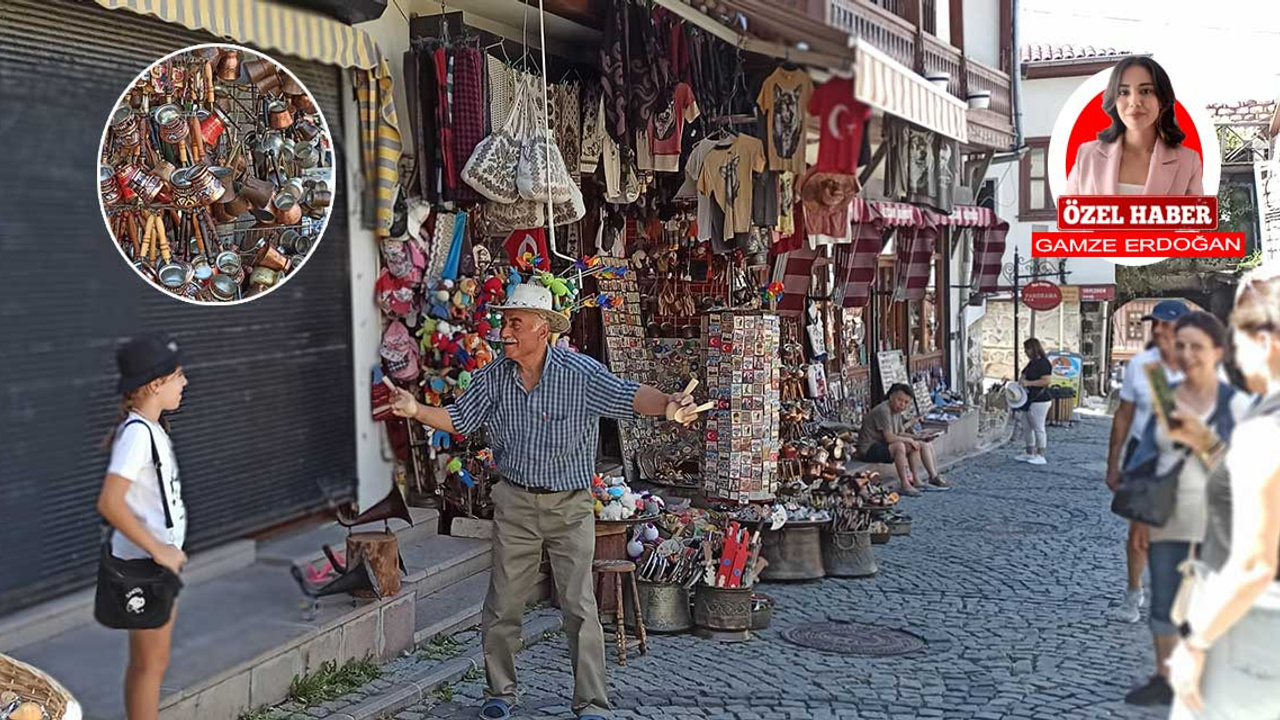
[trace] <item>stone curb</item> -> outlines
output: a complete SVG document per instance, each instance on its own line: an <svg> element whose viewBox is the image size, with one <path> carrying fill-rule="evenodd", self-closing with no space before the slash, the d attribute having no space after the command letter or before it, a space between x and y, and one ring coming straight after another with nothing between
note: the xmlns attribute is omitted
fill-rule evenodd
<svg viewBox="0 0 1280 720"><path fill-rule="evenodd" d="M475 648L464 655L444 661L408 676L398 684L360 702L342 708L326 716L334 720L377 720L423 701L440 687L457 681L470 671L483 667L481 648ZM523 626L523 646L527 648L541 641L545 633L559 631L562 627L562 616L558 613L551 615L534 618Z"/></svg>

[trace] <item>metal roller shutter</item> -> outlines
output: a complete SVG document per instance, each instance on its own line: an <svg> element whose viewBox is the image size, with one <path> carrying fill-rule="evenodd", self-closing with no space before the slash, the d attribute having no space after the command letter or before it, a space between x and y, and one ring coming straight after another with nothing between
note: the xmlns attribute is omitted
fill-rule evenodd
<svg viewBox="0 0 1280 720"><path fill-rule="evenodd" d="M145 16L72 0L5 0L0 6L0 373L0 556L0 615L92 582L96 566L100 522L94 506L107 460L98 445L116 419L114 350L121 338L146 329L164 329L174 334L187 352L189 383L182 410L171 418L189 516L188 550L198 550L313 512L355 495L355 466L349 265L344 188L338 185L326 235L300 273L279 290L248 305L198 308L166 297L137 278L111 246L96 196L96 155L104 121L124 86L155 59L177 49L217 39ZM315 95L335 136L341 138L340 69L278 57Z"/></svg>

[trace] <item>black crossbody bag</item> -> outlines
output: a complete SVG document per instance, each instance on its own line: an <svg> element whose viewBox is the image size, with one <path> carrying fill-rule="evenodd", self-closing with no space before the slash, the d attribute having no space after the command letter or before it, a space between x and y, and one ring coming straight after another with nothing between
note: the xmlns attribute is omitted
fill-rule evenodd
<svg viewBox="0 0 1280 720"><path fill-rule="evenodd" d="M111 540L115 530L109 525L105 525L95 597L94 618L104 626L116 629L154 629L164 626L171 619L174 603L183 585L178 575L149 558L126 560L115 557L111 551ZM158 479L167 528L172 528L173 524L164 483L160 458L151 429L148 425L153 464ZM134 420L125 424L124 429L133 424L147 425L142 420Z"/></svg>

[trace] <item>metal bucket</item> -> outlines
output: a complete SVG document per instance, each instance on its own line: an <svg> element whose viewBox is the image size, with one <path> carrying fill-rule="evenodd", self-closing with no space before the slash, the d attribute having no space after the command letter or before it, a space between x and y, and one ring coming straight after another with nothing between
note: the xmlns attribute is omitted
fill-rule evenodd
<svg viewBox="0 0 1280 720"><path fill-rule="evenodd" d="M825 576L821 547L820 524L786 525L778 531L767 531L762 534L761 555L769 562L760 576L765 581L786 580L808 580L819 579Z"/></svg>
<svg viewBox="0 0 1280 720"><path fill-rule="evenodd" d="M753 588L717 588L699 584L695 593L694 612L695 634L701 637L728 642L742 642L750 639L751 616Z"/></svg>
<svg viewBox="0 0 1280 720"><path fill-rule="evenodd" d="M753 605L751 616L750 629L754 631L767 629L771 623L774 605L774 600L770 596L762 594L756 594L753 599Z"/></svg>
<svg viewBox="0 0 1280 720"><path fill-rule="evenodd" d="M828 575L834 577L850 578L869 577L875 575L878 570L871 541L870 531L846 532L833 532L827 531L822 534L822 558Z"/></svg>
<svg viewBox="0 0 1280 720"><path fill-rule="evenodd" d="M689 590L682 585L673 583L657 583L638 579L636 586L646 631L657 633L677 633L689 631L694 626L690 608ZM626 627L630 629L635 627L633 604L629 601L630 587L626 585L624 592L625 615L624 620Z"/></svg>

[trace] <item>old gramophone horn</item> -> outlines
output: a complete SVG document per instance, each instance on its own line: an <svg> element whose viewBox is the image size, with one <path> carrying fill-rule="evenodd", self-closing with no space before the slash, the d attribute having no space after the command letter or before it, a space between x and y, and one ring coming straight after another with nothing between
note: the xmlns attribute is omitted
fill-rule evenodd
<svg viewBox="0 0 1280 720"><path fill-rule="evenodd" d="M346 574L346 567L344 562L338 558L332 547L328 543L322 546L323 553L336 573L342 574Z"/></svg>
<svg viewBox="0 0 1280 720"><path fill-rule="evenodd" d="M301 569L298 565L291 566L291 572L303 593L314 600L328 595L349 594L359 591L371 591L377 598L382 596L381 589L367 558L360 563L330 582L318 588L312 587L305 579Z"/></svg>
<svg viewBox="0 0 1280 720"><path fill-rule="evenodd" d="M346 527L350 527L380 521L386 521L392 518L398 518L412 525L412 519L409 510L397 485L393 482L390 493L380 502L366 511L354 517L339 509L336 514L338 523Z"/></svg>

